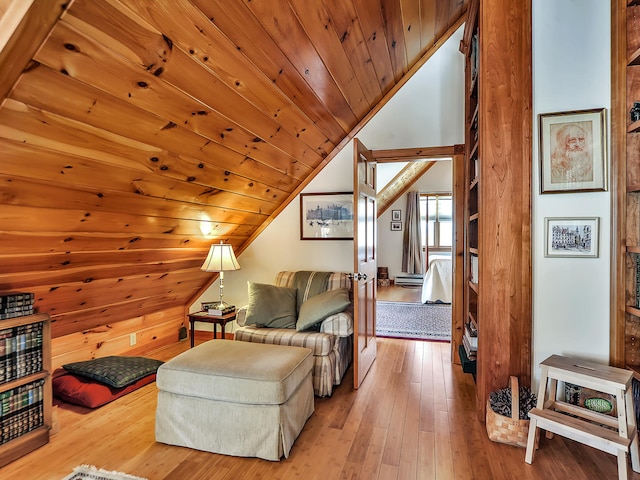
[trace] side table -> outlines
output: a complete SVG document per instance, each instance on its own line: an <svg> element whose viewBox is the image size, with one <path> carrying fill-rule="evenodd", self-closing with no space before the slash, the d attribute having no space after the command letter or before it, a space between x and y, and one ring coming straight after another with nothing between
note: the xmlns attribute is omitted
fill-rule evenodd
<svg viewBox="0 0 640 480"><path fill-rule="evenodd" d="M201 322L209 323L213 325L213 338L217 340L217 325L221 325L221 338L224 338L225 327L227 323L236 319L236 311L235 311L222 315L210 315L204 311L195 312L188 315L190 326L190 341L191 347L194 347L194 325L196 321Z"/></svg>

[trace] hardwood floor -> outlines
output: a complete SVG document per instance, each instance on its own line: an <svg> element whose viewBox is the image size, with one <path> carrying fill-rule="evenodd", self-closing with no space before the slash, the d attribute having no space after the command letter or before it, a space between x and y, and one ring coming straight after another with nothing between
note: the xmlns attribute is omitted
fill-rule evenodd
<svg viewBox="0 0 640 480"><path fill-rule="evenodd" d="M0 480L60 480L81 463L92 464L105 469L122 471L154 480L333 479L435 479L439 480L502 479L617 479L617 467L615 457L558 437L548 440L542 436L539 449L532 465L524 463L524 449L493 443L487 437L484 424L475 417L475 388L471 375L462 373L459 366L451 364L449 343L378 338L378 356L360 390L351 389L352 377L349 372L331 398L316 398L314 412L294 445L289 458L278 462L224 456L156 443L154 439L154 419L157 391L154 383L93 411L64 404L58 407L60 430L47 445L0 469ZM187 349L189 342L183 342L148 356L166 360ZM632 474L631 479L640 479L640 474Z"/></svg>
<svg viewBox="0 0 640 480"><path fill-rule="evenodd" d="M385 301L398 302L421 303L421 287L405 287L392 285L387 287L377 287L377 300Z"/></svg>

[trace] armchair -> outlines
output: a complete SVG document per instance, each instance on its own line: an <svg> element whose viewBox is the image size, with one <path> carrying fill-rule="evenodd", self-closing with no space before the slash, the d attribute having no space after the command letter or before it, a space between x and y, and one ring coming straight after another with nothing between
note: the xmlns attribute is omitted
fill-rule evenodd
<svg viewBox="0 0 640 480"><path fill-rule="evenodd" d="M312 374L315 396L331 396L334 385L339 385L352 360L353 354L353 305L351 301L351 280L347 274L331 272L283 271L276 275L274 286L288 288L296 299L294 310L296 317L293 322L286 323L286 327L279 326L275 328L255 323L251 326L251 312L262 308L256 299L250 301L250 305L240 308L237 313L237 327L234 333L234 339L240 341L305 347L312 350L314 357L314 366ZM346 288L348 292L348 306L337 306L338 313L330 313L331 300L324 300L333 295L325 293ZM303 317L318 321L309 328L305 328ZM273 304L263 304L264 309L273 309ZM329 316L323 315L322 308L328 309ZM317 296L315 302L309 300Z"/></svg>

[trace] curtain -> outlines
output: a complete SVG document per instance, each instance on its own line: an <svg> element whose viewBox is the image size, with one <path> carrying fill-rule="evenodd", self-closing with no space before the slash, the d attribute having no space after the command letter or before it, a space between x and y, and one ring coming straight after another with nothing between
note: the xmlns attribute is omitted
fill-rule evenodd
<svg viewBox="0 0 640 480"><path fill-rule="evenodd" d="M418 191L412 191L407 194L406 220L405 224L402 263L403 271L410 274L416 273L423 274L424 259L422 249L420 222L420 196Z"/></svg>
<svg viewBox="0 0 640 480"><path fill-rule="evenodd" d="M424 273L427 273L429 268L429 227L430 223L429 208L429 199L427 198L425 202L425 206L424 227L424 231L426 235L424 251L423 253L424 257ZM418 201L420 201L420 195L418 195ZM420 231L422 232L423 230L421 227ZM434 219L435 217L435 211L434 213Z"/></svg>

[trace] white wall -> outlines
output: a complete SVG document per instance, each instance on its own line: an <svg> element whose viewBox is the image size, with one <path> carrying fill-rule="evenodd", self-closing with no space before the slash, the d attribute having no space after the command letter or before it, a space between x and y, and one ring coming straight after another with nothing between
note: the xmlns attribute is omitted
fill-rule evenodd
<svg viewBox="0 0 640 480"><path fill-rule="evenodd" d="M460 144L464 142L464 104L463 100L464 82L464 58L458 49L463 31L462 26L378 113L357 135L369 149L386 149ZM353 271L353 243L349 241L322 241L300 240L299 228L299 199L290 204L238 258L242 270L225 273L225 301L240 307L248 302L247 281L271 283L279 270L313 269L337 271ZM305 189L303 193L353 191L353 144L351 141ZM199 310L200 302L216 300L220 294L217 280L191 307L191 311ZM198 324L196 328L207 328L207 325Z"/></svg>
<svg viewBox="0 0 640 480"><path fill-rule="evenodd" d="M386 210L378 219L378 243L379 249L378 266L386 266L389 270L389 275L391 279L402 272L402 255L403 231L391 231L390 227L392 210L400 210L403 230L406 222L406 195L403 195ZM422 193L452 193L452 160L438 160L436 164L417 180L410 190L416 190ZM378 165L384 168L386 165Z"/></svg>
<svg viewBox="0 0 640 480"><path fill-rule="evenodd" d="M534 115L533 182L533 223L532 227L533 267L533 378L539 379L539 363L552 354L577 356L609 363L610 221L611 196L609 192L559 194L539 194L538 114L599 108L610 109L610 2L603 0L533 0L533 7L533 110ZM600 252L598 258L544 258L544 221L545 217L600 217Z"/></svg>

